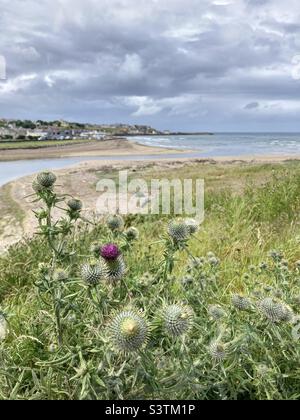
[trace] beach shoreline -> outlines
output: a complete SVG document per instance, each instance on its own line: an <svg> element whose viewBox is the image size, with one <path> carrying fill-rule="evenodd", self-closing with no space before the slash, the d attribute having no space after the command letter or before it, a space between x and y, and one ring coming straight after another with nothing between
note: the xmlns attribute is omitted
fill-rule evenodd
<svg viewBox="0 0 300 420"><path fill-rule="evenodd" d="M0 162L9 161L45 159L84 157L116 156L153 155L162 155L168 153L176 153L180 154L194 151L190 150L186 150L145 145L139 143L133 140L128 140L124 138L114 138L109 140L105 140L86 143L82 143L59 146L55 146L43 147L35 149L11 149L1 150L0 158Z"/></svg>

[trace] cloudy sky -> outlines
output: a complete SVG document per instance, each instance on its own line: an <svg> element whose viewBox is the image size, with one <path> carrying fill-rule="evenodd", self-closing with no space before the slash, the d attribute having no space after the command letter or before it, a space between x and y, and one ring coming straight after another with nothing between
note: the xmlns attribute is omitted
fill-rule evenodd
<svg viewBox="0 0 300 420"><path fill-rule="evenodd" d="M147 124L163 129L223 131L300 131L300 0L0 0L0 68L6 60L6 80L0 80L0 117L58 119L111 123L120 122Z"/></svg>

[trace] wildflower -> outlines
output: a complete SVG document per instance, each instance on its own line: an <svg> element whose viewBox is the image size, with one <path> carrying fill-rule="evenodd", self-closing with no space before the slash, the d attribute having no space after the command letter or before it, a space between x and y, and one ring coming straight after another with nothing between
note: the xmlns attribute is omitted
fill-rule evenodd
<svg viewBox="0 0 300 420"><path fill-rule="evenodd" d="M86 263L82 266L81 271L81 275L85 282L89 285L97 285L101 280L106 279L107 275L107 271L105 265L100 262L96 261L91 261L90 263Z"/></svg>
<svg viewBox="0 0 300 420"><path fill-rule="evenodd" d="M231 300L234 307L239 310L244 311L248 310L251 306L251 301L247 298L237 294L234 294Z"/></svg>
<svg viewBox="0 0 300 420"><path fill-rule="evenodd" d="M194 219L187 219L186 218L185 223L188 229L190 234L193 234L197 232L199 228L199 223Z"/></svg>
<svg viewBox="0 0 300 420"><path fill-rule="evenodd" d="M83 206L82 201L78 199L72 198L67 203L68 206L71 211L75 212L79 212L81 211Z"/></svg>
<svg viewBox="0 0 300 420"><path fill-rule="evenodd" d="M293 317L293 313L291 309L286 305L274 299L268 297L260 301L258 306L262 314L270 321L274 323L281 322L289 322Z"/></svg>
<svg viewBox="0 0 300 420"><path fill-rule="evenodd" d="M115 232L118 231L122 231L124 227L124 222L123 218L119 215L112 215L107 218L106 223L109 229Z"/></svg>
<svg viewBox="0 0 300 420"><path fill-rule="evenodd" d="M107 244L103 246L102 245L100 253L102 257L105 261L107 276L107 280L114 282L122 279L125 274L126 270L126 266L120 251L117 245L113 244Z"/></svg>
<svg viewBox="0 0 300 420"><path fill-rule="evenodd" d="M36 184L36 183L40 186L46 188L50 188L53 186L57 179L55 175L51 172L43 172L37 175L35 186Z"/></svg>
<svg viewBox="0 0 300 420"><path fill-rule="evenodd" d="M208 312L212 319L215 320L219 320L227 316L227 314L225 310L219 305L210 305L208 309Z"/></svg>
<svg viewBox="0 0 300 420"><path fill-rule="evenodd" d="M127 240L132 241L137 240L139 237L139 232L137 228L133 227L129 227L126 231L125 233Z"/></svg>
<svg viewBox="0 0 300 420"><path fill-rule="evenodd" d="M191 328L192 324L192 311L190 307L176 304L167 306L163 309L162 314L163 324L165 329L168 334L174 337L178 337L184 334Z"/></svg>
<svg viewBox="0 0 300 420"><path fill-rule="evenodd" d="M168 228L168 232L171 238L176 242L181 242L186 241L189 237L190 235L189 230L187 226L184 221L180 220L174 220L169 223Z"/></svg>
<svg viewBox="0 0 300 420"><path fill-rule="evenodd" d="M215 340L211 342L209 346L209 353L213 359L219 362L223 360L227 357L228 352L227 351L226 345L219 340Z"/></svg>
<svg viewBox="0 0 300 420"><path fill-rule="evenodd" d="M139 350L147 343L149 334L149 328L147 323L142 315L132 310L128 310L119 313L114 317L110 325L110 329L114 343L119 350L127 351L130 352Z"/></svg>
<svg viewBox="0 0 300 420"><path fill-rule="evenodd" d="M112 243L108 243L110 244L103 245L100 250L100 255L106 260L114 260L118 258L121 254L120 250L119 250L118 246Z"/></svg>

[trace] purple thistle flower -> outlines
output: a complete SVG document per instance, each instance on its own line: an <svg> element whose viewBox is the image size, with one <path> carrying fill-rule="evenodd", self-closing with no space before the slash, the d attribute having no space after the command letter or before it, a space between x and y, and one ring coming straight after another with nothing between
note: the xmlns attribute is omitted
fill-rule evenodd
<svg viewBox="0 0 300 420"><path fill-rule="evenodd" d="M118 246L112 243L102 245L100 253L102 257L106 260L115 260L121 255L121 251L120 251Z"/></svg>

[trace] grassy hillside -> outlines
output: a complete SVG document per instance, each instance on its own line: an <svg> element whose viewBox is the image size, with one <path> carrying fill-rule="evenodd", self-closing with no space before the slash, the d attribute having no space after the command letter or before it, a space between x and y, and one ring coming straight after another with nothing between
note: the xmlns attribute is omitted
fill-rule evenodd
<svg viewBox="0 0 300 420"><path fill-rule="evenodd" d="M69 197L57 197L50 187L36 188L37 194L47 212L39 212L40 230L35 239L14 247L0 259L0 307L3 312L2 322L10 331L0 343L0 399L146 399L150 398L217 399L300 399L300 345L295 334L300 302L300 230L299 221L300 199L300 165L292 162L282 165L236 166L220 173L218 167L210 168L206 193L206 215L204 223L196 233L187 235L182 221L174 225L171 216L130 216L125 220L126 226L114 230L112 220L93 226L80 218L80 209L68 202ZM200 177L198 166L167 171L169 177ZM101 245L114 242L122 253L113 260L100 255ZM64 219L58 224L52 224L48 211L54 204L66 208ZM138 229L139 237L134 240L124 233L131 225ZM123 273L122 260L128 269ZM156 178L160 172L153 170Z"/></svg>

